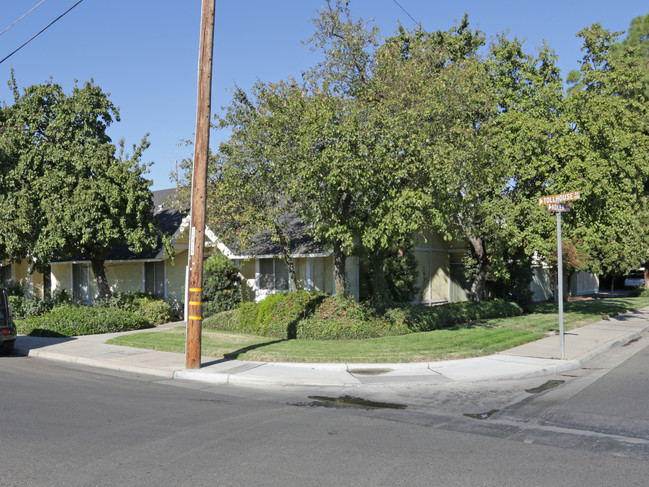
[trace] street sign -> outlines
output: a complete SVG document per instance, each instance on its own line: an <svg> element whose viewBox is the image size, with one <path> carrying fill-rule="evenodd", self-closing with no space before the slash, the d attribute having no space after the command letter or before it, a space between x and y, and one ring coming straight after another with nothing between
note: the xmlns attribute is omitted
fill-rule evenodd
<svg viewBox="0 0 649 487"><path fill-rule="evenodd" d="M548 205L548 210L551 212L566 212L570 211L570 207L568 204L562 203L551 203L549 204Z"/></svg>
<svg viewBox="0 0 649 487"><path fill-rule="evenodd" d="M542 197L538 199L540 205L548 205L554 203L562 203L567 201L571 201L580 199L581 195L579 191L572 192L555 195Z"/></svg>
<svg viewBox="0 0 649 487"><path fill-rule="evenodd" d="M578 191L537 198L539 205L547 205L550 212L556 213L557 221L557 271L558 277L557 281L558 292L559 330L561 359L565 359L565 341L563 309L563 264L561 226L561 213L570 211L570 207L566 202L580 199L582 194Z"/></svg>

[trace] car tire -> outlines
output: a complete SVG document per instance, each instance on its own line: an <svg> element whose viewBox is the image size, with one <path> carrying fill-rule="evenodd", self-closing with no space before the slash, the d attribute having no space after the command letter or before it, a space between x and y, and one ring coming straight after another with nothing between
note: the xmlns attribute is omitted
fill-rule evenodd
<svg viewBox="0 0 649 487"><path fill-rule="evenodd" d="M11 354L14 348L15 340L10 340L12 341L4 341L0 347L0 351L3 355L7 355Z"/></svg>

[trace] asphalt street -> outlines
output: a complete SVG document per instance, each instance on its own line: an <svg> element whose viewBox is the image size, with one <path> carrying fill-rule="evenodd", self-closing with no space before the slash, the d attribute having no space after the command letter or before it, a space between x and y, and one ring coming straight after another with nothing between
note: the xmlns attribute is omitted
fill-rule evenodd
<svg viewBox="0 0 649 487"><path fill-rule="evenodd" d="M354 387L283 386L268 389L177 380L16 356L0 358L3 456L0 482L2 486L97 485L229 485L307 486L348 485L370 486L415 485L513 485L542 486L645 485L649 475L647 421L647 367L649 359L649 338L645 336L578 369L545 377L460 383L365 385Z"/></svg>

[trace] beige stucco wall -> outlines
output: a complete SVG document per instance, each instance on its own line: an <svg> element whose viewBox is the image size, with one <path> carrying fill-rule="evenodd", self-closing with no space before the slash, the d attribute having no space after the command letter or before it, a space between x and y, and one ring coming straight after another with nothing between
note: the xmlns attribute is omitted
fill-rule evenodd
<svg viewBox="0 0 649 487"><path fill-rule="evenodd" d="M308 267L312 264L312 280L313 290L328 293L333 293L333 256L325 257L302 257L294 259L296 273L297 289L307 289L307 278L309 274ZM256 289L256 258L244 261L238 261L239 268L243 279L243 286L242 293L244 301L250 301L254 299L259 299L265 297ZM349 295L357 295L359 288L358 257L349 257L346 264L347 288Z"/></svg>
<svg viewBox="0 0 649 487"><path fill-rule="evenodd" d="M72 265L68 263L53 263L51 266L51 278L52 294L60 290L65 290L71 293L72 285Z"/></svg>
<svg viewBox="0 0 649 487"><path fill-rule="evenodd" d="M173 264L169 259L165 259L165 269L167 288L167 300L171 305L180 307L184 301L185 276L187 264L187 250L183 250L179 251L176 251Z"/></svg>
<svg viewBox="0 0 649 487"><path fill-rule="evenodd" d="M143 262L106 262L105 267L106 275L111 291L119 293L124 292L135 292L142 291L143 275Z"/></svg>
<svg viewBox="0 0 649 487"><path fill-rule="evenodd" d="M123 262L109 262L105 263L106 274L111 291L116 293L127 292L143 292L144 272L144 261ZM173 265L169 259L164 259L166 283L166 301L175 306L181 306L184 300L185 271L187 251L177 251ZM63 289L72 294L72 263L54 263L52 267L52 292ZM94 275L90 267L89 277L90 281L89 294L92 303L97 296L97 289Z"/></svg>
<svg viewBox="0 0 649 487"><path fill-rule="evenodd" d="M3 266L10 266L11 281L20 285L26 297L43 297L43 277L41 273L35 272L30 275L28 261L22 261L18 263L11 263L9 262L3 263Z"/></svg>
<svg viewBox="0 0 649 487"><path fill-rule="evenodd" d="M450 300L450 280L451 250L460 247L457 243L444 241L444 239L425 230L415 236L415 257L418 263L417 285L419 292L419 301L426 303L436 303Z"/></svg>
<svg viewBox="0 0 649 487"><path fill-rule="evenodd" d="M588 272L578 272L572 276L570 286L572 296L573 295L578 295L594 293L599 291L599 278L595 274Z"/></svg>
<svg viewBox="0 0 649 487"><path fill-rule="evenodd" d="M532 291L532 300L536 302L550 300L553 296L553 290L554 286L553 282L552 269L539 267L534 267L532 270L532 281L530 287Z"/></svg>

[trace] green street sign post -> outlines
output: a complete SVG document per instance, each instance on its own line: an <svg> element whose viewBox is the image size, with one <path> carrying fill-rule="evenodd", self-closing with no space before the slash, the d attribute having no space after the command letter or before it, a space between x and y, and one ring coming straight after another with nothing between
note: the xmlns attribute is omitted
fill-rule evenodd
<svg viewBox="0 0 649 487"><path fill-rule="evenodd" d="M561 217L562 213L570 211L570 206L564 202L576 200L582 198L579 191L538 198L539 205L547 205L550 212L555 212L557 217L557 260L558 282L558 288L557 292L558 296L559 318L560 350L560 358L565 360L565 339L563 313L563 275L562 252Z"/></svg>

